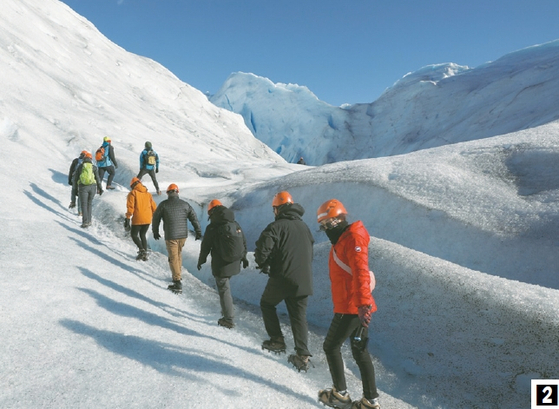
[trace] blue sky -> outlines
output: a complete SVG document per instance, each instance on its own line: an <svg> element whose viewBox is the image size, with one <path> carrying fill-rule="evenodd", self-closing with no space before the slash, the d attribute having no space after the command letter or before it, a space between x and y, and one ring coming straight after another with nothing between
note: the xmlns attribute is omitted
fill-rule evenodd
<svg viewBox="0 0 559 409"><path fill-rule="evenodd" d="M169 69L183 81L204 92L215 93L233 71L249 72L268 78L274 82L293 83L306 86L322 100L330 104L373 102L381 93L404 75L427 65L449 62L474 67L522 48L559 39L559 0L553 0L337 0L113 0L61 0L88 19L108 38L128 51L154 59Z"/></svg>

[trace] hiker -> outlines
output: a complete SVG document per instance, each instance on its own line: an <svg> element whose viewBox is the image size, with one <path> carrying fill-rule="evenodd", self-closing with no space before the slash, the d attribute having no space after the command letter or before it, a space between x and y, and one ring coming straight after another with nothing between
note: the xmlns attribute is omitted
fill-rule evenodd
<svg viewBox="0 0 559 409"><path fill-rule="evenodd" d="M168 254L169 265L171 270L173 283L168 286L168 289L176 293L182 293L181 273L182 265L182 249L186 241L188 234L188 228L187 221L189 220L195 230L195 240L200 240L202 236L201 228L196 215L190 204L179 198L179 189L177 185L172 182L167 190L168 199L161 202L157 207L153 216L152 225L153 236L155 240L160 240L159 227L161 220L163 220L164 235Z"/></svg>
<svg viewBox="0 0 559 409"><path fill-rule="evenodd" d="M118 167L118 165L115 158L114 149L111 143L111 139L106 135L103 140L103 144L96 152L96 160L99 173L100 180L103 181L104 175L106 171L108 173L108 177L106 187L107 190L113 190L112 182L115 175L115 171Z"/></svg>
<svg viewBox="0 0 559 409"><path fill-rule="evenodd" d="M157 180L155 174L159 172L159 157L157 153L152 149L152 143L146 140L145 144L145 148L140 155L140 170L137 176L137 178L141 180L144 175L149 174L154 185L158 196L161 194Z"/></svg>
<svg viewBox="0 0 559 409"><path fill-rule="evenodd" d="M320 402L330 407L360 409L380 408L373 364L367 348L369 338L368 329L372 314L377 308L371 292L374 284L374 277L368 266L368 246L370 237L361 220L350 224L346 221L347 211L341 202L335 199L331 199L322 204L317 211L317 220L320 225L320 229L324 231L332 244L328 262L332 298L334 309L334 315L323 345L333 383L333 388L319 391L318 397ZM351 350L360 372L363 388L363 398L353 403L347 390L341 347L347 338L351 338Z"/></svg>
<svg viewBox="0 0 559 409"><path fill-rule="evenodd" d="M275 220L266 227L256 242L255 259L258 268L264 273L269 275L268 281L260 300L260 305L266 331L270 339L263 342L262 348L277 353L285 352L286 346L275 307L283 300L286 305L293 334L296 354L290 355L287 360L300 371L309 369L311 354L308 349L308 327L306 315L308 297L313 294L312 271L313 247L314 240L308 226L301 220L305 209L299 204L294 202L292 197L286 190L276 194L273 199L272 204Z"/></svg>
<svg viewBox="0 0 559 409"><path fill-rule="evenodd" d="M68 183L71 187L72 186L73 182L73 176L76 169L83 161L84 157L87 152L85 150L80 153L79 157L75 158L72 162L69 170L68 177ZM79 199L79 195L78 194L77 200L78 216L82 216L81 203Z"/></svg>
<svg viewBox="0 0 559 409"><path fill-rule="evenodd" d="M306 165L306 163L303 157L301 156L297 163L298 164L302 165Z"/></svg>
<svg viewBox="0 0 559 409"><path fill-rule="evenodd" d="M211 254L211 269L217 285L220 301L222 317L218 321L218 325L228 328L234 328L234 309L230 286L230 278L240 272L240 265L247 269L249 263L246 257L247 252L246 239L240 226L235 220L234 213L215 198L209 203L207 212L209 217L210 223L207 227L202 240L197 266L199 271L206 261L208 254Z"/></svg>
<svg viewBox="0 0 559 409"><path fill-rule="evenodd" d="M152 218L157 206L154 201L152 196L138 178L134 177L130 183L131 192L128 193L127 200L127 211L125 215L125 219L124 226L125 230L130 231L132 240L138 246L138 253L136 260L148 261L147 242L146 234L152 221Z"/></svg>
<svg viewBox="0 0 559 409"><path fill-rule="evenodd" d="M93 162L91 153L86 151L84 154L84 158L82 163L78 165L73 175L72 184L72 190L70 208L76 208L76 196L78 196L81 204L82 216L82 223L81 227L84 228L91 226L92 222L92 202L96 192L100 195L102 195L103 191L97 168L92 162Z"/></svg>

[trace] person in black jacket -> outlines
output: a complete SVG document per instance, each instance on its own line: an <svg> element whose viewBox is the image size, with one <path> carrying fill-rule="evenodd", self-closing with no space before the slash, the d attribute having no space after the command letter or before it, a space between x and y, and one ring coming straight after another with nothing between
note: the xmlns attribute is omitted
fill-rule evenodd
<svg viewBox="0 0 559 409"><path fill-rule="evenodd" d="M286 346L275 307L282 301L285 301L293 333L296 355L290 355L288 359L297 369L306 371L309 366L309 357L312 356L307 347L308 337L308 326L306 316L306 312L308 297L313 294L312 274L313 244L314 240L308 226L303 222L302 217L304 210L300 204L294 203L291 195L284 191L275 195L272 204L275 217L275 221L269 224L261 234L256 243L255 260L258 266L264 273L269 274L269 278L261 298L260 305L266 330L270 339L263 342L262 348L274 352L285 352Z"/></svg>
<svg viewBox="0 0 559 409"><path fill-rule="evenodd" d="M247 252L246 239L240 226L235 220L234 213L226 207L218 200L214 198L208 206L208 212L210 223L207 227L201 245L197 267L199 271L202 265L206 262L208 254L211 254L211 263L212 273L215 279L219 294L222 316L218 321L218 325L228 328L234 328L234 312L233 301L230 288L230 277L239 273L241 261L244 269L248 267L249 263L246 257ZM231 240L238 240L239 245L235 251L226 245L224 235L229 234L230 229L234 231L234 236Z"/></svg>
<svg viewBox="0 0 559 409"><path fill-rule="evenodd" d="M73 176L75 171L78 166L82 163L86 153L88 153L87 151L83 150L77 158L73 159L72 163L71 164L68 175L68 185L72 186L73 184ZM77 201L78 215L82 216L81 203L79 199L79 194L77 197Z"/></svg>
<svg viewBox="0 0 559 409"><path fill-rule="evenodd" d="M168 199L164 200L158 205L153 215L152 226L153 236L155 240L160 240L159 226L162 219L164 223L164 233L169 263L172 274L173 283L168 286L168 289L176 293L182 293L181 273L182 267L182 249L186 241L188 234L188 219L195 229L195 240L200 240L202 236L201 228L195 212L187 202L179 198L179 190L177 184L170 184L167 190Z"/></svg>

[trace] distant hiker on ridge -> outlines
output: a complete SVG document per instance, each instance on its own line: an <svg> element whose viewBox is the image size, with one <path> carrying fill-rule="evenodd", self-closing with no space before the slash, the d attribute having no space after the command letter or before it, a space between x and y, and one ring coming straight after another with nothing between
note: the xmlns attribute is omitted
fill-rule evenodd
<svg viewBox="0 0 559 409"><path fill-rule="evenodd" d="M247 268L249 263L246 257L247 252L246 239L240 226L235 220L234 213L215 198L208 205L208 212L210 223L207 227L201 244L197 267L199 271L202 265L206 262L208 254L211 254L211 269L217 285L220 301L222 317L218 321L218 325L228 328L234 328L234 310L229 279L240 272L240 264Z"/></svg>
<svg viewBox="0 0 559 409"><path fill-rule="evenodd" d="M152 148L152 143L146 140L145 144L145 148L140 155L140 170L137 176L140 181L145 174L149 174L154 185L157 193L159 195L161 194L157 180L155 175L159 170L159 159L158 155Z"/></svg>

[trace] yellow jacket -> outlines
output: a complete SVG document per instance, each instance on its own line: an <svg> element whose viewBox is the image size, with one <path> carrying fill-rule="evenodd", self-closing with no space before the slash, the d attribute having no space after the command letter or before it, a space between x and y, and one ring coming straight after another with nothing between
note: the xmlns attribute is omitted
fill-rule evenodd
<svg viewBox="0 0 559 409"><path fill-rule="evenodd" d="M131 192L127 195L127 207L126 218L132 217L131 224L134 225L144 225L152 223L152 218L157 206L153 199L152 195L148 191L146 187L138 182Z"/></svg>

